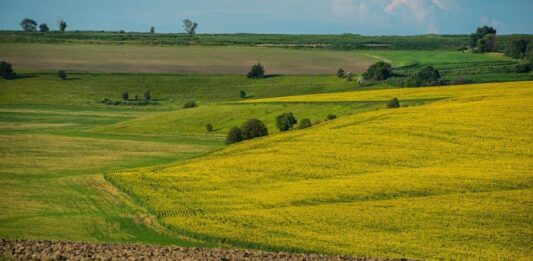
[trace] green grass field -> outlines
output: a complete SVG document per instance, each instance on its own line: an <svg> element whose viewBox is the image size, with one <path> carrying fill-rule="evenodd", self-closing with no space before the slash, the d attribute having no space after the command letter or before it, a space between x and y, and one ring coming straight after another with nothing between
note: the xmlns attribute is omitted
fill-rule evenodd
<svg viewBox="0 0 533 261"><path fill-rule="evenodd" d="M175 233L159 225L159 221L153 216L103 179L103 175L111 171L173 163L201 155L218 148L223 144L223 129L207 134L204 122L212 120L216 128L226 128L228 124L239 124L256 112L269 119L285 107L274 105L272 111L265 106L224 104L231 101L240 101L239 91L244 90L249 94L247 99L276 97L294 94L319 93L354 90L353 84L332 76L288 76L267 78L259 81L239 76L196 76L141 74L69 74L69 80L61 81L54 73L25 73L25 77L10 81L0 80L0 195L4 199L0 203L0 237L9 238L53 239L110 242L142 242L146 243L209 246L209 244ZM140 96L148 89L161 105L141 106L109 106L98 102L105 97L118 100L124 90ZM116 126L133 125L136 121L161 117L171 115L168 122L149 120L133 131L126 131ZM201 107L191 110L181 110L182 104L189 100L196 100ZM354 107L325 105L335 112L347 113ZM316 112L316 108L290 106L297 111ZM228 113L212 113L224 108ZM248 111L242 115L234 113Z"/></svg>
<svg viewBox="0 0 533 261"><path fill-rule="evenodd" d="M238 47L164 47L121 45L69 45L0 43L0 59L12 62L21 79L0 81L0 203L0 238L51 239L108 242L134 242L191 246L224 246L341 254L438 259L466 259L493 256L497 259L519 259L527 256L531 235L531 150L522 144L531 144L530 103L531 82L476 86L394 89L391 81L363 87L335 76L337 65L356 72L373 61L388 60L402 73L429 64L435 65L450 80L464 75L476 82L533 79L533 74L494 73L499 67L516 64L513 60L494 55L481 55L451 51L344 51ZM223 145L226 131L251 118L258 118L266 123L272 136L227 147ZM275 128L275 116L290 111L299 119L308 118L315 124L312 128L281 133ZM104 105L102 99L120 100L124 90L132 97L150 91L158 106ZM285 74L254 81L244 76L250 65L264 58L268 73ZM56 75L56 68L86 71L106 71L102 73L68 72L68 80L62 81ZM403 109L385 110L385 102L393 97L400 97ZM200 104L196 109L181 109L184 103L193 100ZM337 114L338 120L324 122L326 114ZM214 132L206 132L206 123L214 124ZM165 74L161 72L192 73L188 75ZM241 90L247 93L245 100L238 97ZM111 71L144 73L109 73Z"/></svg>

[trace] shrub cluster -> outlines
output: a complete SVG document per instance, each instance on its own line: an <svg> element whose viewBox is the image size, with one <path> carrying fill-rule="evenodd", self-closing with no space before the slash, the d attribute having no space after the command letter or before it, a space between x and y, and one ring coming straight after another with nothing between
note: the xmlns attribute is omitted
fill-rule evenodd
<svg viewBox="0 0 533 261"><path fill-rule="evenodd" d="M381 81L391 77L393 75L392 72L392 66L388 63L387 63L380 61L370 66L367 70L363 75L364 78L368 80L374 80Z"/></svg>
<svg viewBox="0 0 533 261"><path fill-rule="evenodd" d="M308 128L312 126L311 120L306 118L301 120L298 127L299 129L303 129Z"/></svg>
<svg viewBox="0 0 533 261"><path fill-rule="evenodd" d="M257 79L266 77L265 76L265 71L263 66L259 63L258 63L254 65L253 65L247 75L248 78L252 78Z"/></svg>
<svg viewBox="0 0 533 261"><path fill-rule="evenodd" d="M398 99L396 98L394 98L390 100L387 104L387 108L398 108L400 107L400 103Z"/></svg>
<svg viewBox="0 0 533 261"><path fill-rule="evenodd" d="M438 70L436 69L432 66L426 66L421 69L413 73L404 83L405 86L415 87L424 86L428 86L441 85L442 83L441 76Z"/></svg>
<svg viewBox="0 0 533 261"><path fill-rule="evenodd" d="M287 112L289 113L284 113L276 117L276 126L281 132L286 131L293 128L294 125L297 124L297 120L294 116L292 112Z"/></svg>
<svg viewBox="0 0 533 261"><path fill-rule="evenodd" d="M184 109L197 107L198 106L195 101L189 101L187 102L183 105L183 107Z"/></svg>
<svg viewBox="0 0 533 261"><path fill-rule="evenodd" d="M4 79L13 79L16 77L16 73L13 71L12 66L10 63L4 61L0 61L0 77L2 77Z"/></svg>
<svg viewBox="0 0 533 261"><path fill-rule="evenodd" d="M333 114L328 114L326 117L326 121L333 120L337 118L337 116Z"/></svg>
<svg viewBox="0 0 533 261"><path fill-rule="evenodd" d="M67 76L66 71L64 70L59 70L57 73L58 77L62 80L66 80Z"/></svg>
<svg viewBox="0 0 533 261"><path fill-rule="evenodd" d="M250 119L244 123L241 127L235 127L231 128L227 135L226 140L226 144L231 144L239 142L244 140L251 139L268 135L268 130L265 124L261 121L257 119Z"/></svg>

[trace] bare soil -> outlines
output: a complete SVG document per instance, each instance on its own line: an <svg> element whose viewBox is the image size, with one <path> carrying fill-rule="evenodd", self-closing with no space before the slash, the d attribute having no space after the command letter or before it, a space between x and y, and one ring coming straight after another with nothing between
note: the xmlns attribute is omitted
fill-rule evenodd
<svg viewBox="0 0 533 261"><path fill-rule="evenodd" d="M304 260L308 261L319 260L356 260L360 261L381 260L394 260L392 259L378 259L363 257L333 256L328 256L312 254L303 254L279 252L274 253L246 250L210 249L176 247L174 246L158 246L127 244L102 244L56 241L11 240L0 239L0 260L221 260Z"/></svg>

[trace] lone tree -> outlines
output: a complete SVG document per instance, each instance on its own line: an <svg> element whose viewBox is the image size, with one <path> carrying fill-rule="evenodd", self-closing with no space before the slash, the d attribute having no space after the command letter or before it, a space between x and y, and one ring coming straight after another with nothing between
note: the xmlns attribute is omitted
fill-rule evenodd
<svg viewBox="0 0 533 261"><path fill-rule="evenodd" d="M345 76L345 72L343 68L341 67L340 66L337 70L337 77L339 78L343 78Z"/></svg>
<svg viewBox="0 0 533 261"><path fill-rule="evenodd" d="M59 70L57 73L58 77L62 80L66 80L67 74L66 76L66 71L64 70Z"/></svg>
<svg viewBox="0 0 533 261"><path fill-rule="evenodd" d="M256 63L258 64L253 65L247 75L248 78L253 78L255 79L264 78L265 74L265 71L263 66L259 63Z"/></svg>
<svg viewBox="0 0 533 261"><path fill-rule="evenodd" d="M405 81L405 85L414 87L439 85L442 83L441 78L439 71L432 66L426 66L414 73Z"/></svg>
<svg viewBox="0 0 533 261"><path fill-rule="evenodd" d="M199 25L195 22L190 21L192 20L186 19L184 20L183 21L183 28L187 34L192 35L196 34L196 30L198 26Z"/></svg>
<svg viewBox="0 0 533 261"><path fill-rule="evenodd" d="M39 28L40 32L49 32L49 28L47 24L45 23L43 23L39 25Z"/></svg>
<svg viewBox="0 0 533 261"><path fill-rule="evenodd" d="M67 24L63 19L59 19L57 20L58 26L60 31L63 32L65 31L68 25Z"/></svg>
<svg viewBox="0 0 533 261"><path fill-rule="evenodd" d="M394 98L390 100L387 104L387 108L398 108L400 107L400 103L398 99L396 98Z"/></svg>
<svg viewBox="0 0 533 261"><path fill-rule="evenodd" d="M310 120L310 119L305 118L307 119L302 119L299 124L298 128L301 129L303 129L308 128L312 126L312 124Z"/></svg>
<svg viewBox="0 0 533 261"><path fill-rule="evenodd" d="M477 51L481 53L485 53L498 51L497 50L497 42L496 35L494 34L488 34L482 38L478 40L477 45Z"/></svg>
<svg viewBox="0 0 533 261"><path fill-rule="evenodd" d="M364 78L368 80L375 80L379 81L384 80L392 76L392 66L388 63L387 63L380 61L370 66L367 70L363 75Z"/></svg>
<svg viewBox="0 0 533 261"><path fill-rule="evenodd" d="M471 34L469 38L470 41L469 42L470 48L474 49L475 48L478 46L478 42L481 38L482 39L489 34L497 35L497 30L492 27L488 26L484 26L482 27L478 27L476 30L476 32Z"/></svg>
<svg viewBox="0 0 533 261"><path fill-rule="evenodd" d="M4 79L13 79L16 77L16 73L13 71L12 66L10 63L4 61L0 61L0 76Z"/></svg>
<svg viewBox="0 0 533 261"><path fill-rule="evenodd" d="M265 124L261 121L257 119L250 119L243 124L241 128L243 137L245 139L251 139L268 135L268 130Z"/></svg>
<svg viewBox="0 0 533 261"><path fill-rule="evenodd" d="M293 128L293 124L294 126L297 122L297 121L292 112L287 112L289 113L284 113L276 117L276 126L281 132L286 131Z"/></svg>
<svg viewBox="0 0 533 261"><path fill-rule="evenodd" d="M128 101L129 97L129 94L126 90L124 93L123 91L122 98L124 101Z"/></svg>
<svg viewBox="0 0 533 261"><path fill-rule="evenodd" d="M239 94L241 99L247 98L246 97L246 92L242 90L241 90Z"/></svg>
<svg viewBox="0 0 533 261"><path fill-rule="evenodd" d="M208 132L212 132L214 128L212 124L210 123L209 122L206 126L206 129Z"/></svg>
<svg viewBox="0 0 533 261"><path fill-rule="evenodd" d="M229 130L229 131L226 138L226 144L231 144L243 141L244 139L243 132L240 128L236 127L234 127Z"/></svg>
<svg viewBox="0 0 533 261"><path fill-rule="evenodd" d="M155 29L152 25L150 28L150 33L155 33Z"/></svg>
<svg viewBox="0 0 533 261"><path fill-rule="evenodd" d="M337 116L333 114L328 114L326 117L326 121L331 120L333 120L337 118Z"/></svg>
<svg viewBox="0 0 533 261"><path fill-rule="evenodd" d="M36 32L37 22L33 20L28 18L24 18L20 23L21 28L22 26L23 31L30 32Z"/></svg>
<svg viewBox="0 0 533 261"><path fill-rule="evenodd" d="M195 101L190 101L186 102L183 106L183 109L192 108L197 107L198 106Z"/></svg>
<svg viewBox="0 0 533 261"><path fill-rule="evenodd" d="M510 41L506 48L505 47L504 54L507 56L516 59L522 59L526 58L528 51L528 45L531 45L530 40L522 37L523 38L516 38Z"/></svg>

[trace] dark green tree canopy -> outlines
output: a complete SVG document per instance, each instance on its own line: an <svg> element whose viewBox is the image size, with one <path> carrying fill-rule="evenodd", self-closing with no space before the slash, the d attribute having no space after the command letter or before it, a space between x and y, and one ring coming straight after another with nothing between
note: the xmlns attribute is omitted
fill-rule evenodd
<svg viewBox="0 0 533 261"><path fill-rule="evenodd" d="M250 119L242 125L241 129L243 134L243 138L246 139L251 139L268 135L268 130L265 124L261 121L257 119Z"/></svg>
<svg viewBox="0 0 533 261"><path fill-rule="evenodd" d="M226 138L226 144L231 144L243 141L244 139L243 132L241 129L241 128L236 127L232 127L229 131Z"/></svg>
<svg viewBox="0 0 533 261"><path fill-rule="evenodd" d="M345 72L343 68L341 67L340 66L337 70L337 77L342 78L345 76Z"/></svg>
<svg viewBox="0 0 533 261"><path fill-rule="evenodd" d="M312 126L311 120L306 118L301 120L299 125L298 128L301 129L308 128Z"/></svg>
<svg viewBox="0 0 533 261"><path fill-rule="evenodd" d="M190 21L192 20L186 19L184 20L183 21L183 28L187 34L192 35L196 34L196 30L198 26L199 25L195 22Z"/></svg>
<svg viewBox="0 0 533 261"><path fill-rule="evenodd" d="M297 121L292 112L287 112L289 113L284 113L276 117L276 127L281 131L286 131L293 128L294 125L297 124Z"/></svg>
<svg viewBox="0 0 533 261"><path fill-rule="evenodd" d="M521 59L526 58L528 50L528 45L532 44L529 39L525 38L516 38L512 40L511 40L508 44L504 51L504 54L509 57L516 59Z"/></svg>
<svg viewBox="0 0 533 261"><path fill-rule="evenodd" d="M14 79L16 76L15 72L13 71L12 66L10 63L4 61L0 61L0 77L2 77L4 79Z"/></svg>
<svg viewBox="0 0 533 261"><path fill-rule="evenodd" d="M66 71L64 70L59 70L57 74L60 79L65 80L67 76Z"/></svg>
<svg viewBox="0 0 533 261"><path fill-rule="evenodd" d="M251 69L248 73L247 77L250 78L256 78L254 79L264 78L265 74L265 71L263 66L259 63L257 63L251 67Z"/></svg>
<svg viewBox="0 0 533 261"><path fill-rule="evenodd" d="M59 30L62 32L64 32L66 29L68 25L67 24L63 19L58 19L57 23L58 23Z"/></svg>
<svg viewBox="0 0 533 261"><path fill-rule="evenodd" d="M379 81L384 80L392 76L392 66L388 63L387 63L380 61L370 66L367 71L363 75L364 78L367 79L375 80Z"/></svg>
<svg viewBox="0 0 533 261"><path fill-rule="evenodd" d="M492 27L488 26L484 26L476 29L476 32L470 35L470 43L469 43L471 48L478 48L479 50L480 40L485 38L488 35L496 35L497 33L496 29ZM490 39L486 39L481 45L482 45L486 44L487 40L491 40Z"/></svg>
<svg viewBox="0 0 533 261"><path fill-rule="evenodd" d="M33 20L28 18L24 18L20 23L21 28L22 26L23 31L30 32L35 32L37 27L37 22Z"/></svg>
<svg viewBox="0 0 533 261"><path fill-rule="evenodd" d="M394 98L390 100L387 104L387 108L399 108L400 106L400 101L396 98Z"/></svg>
<svg viewBox="0 0 533 261"><path fill-rule="evenodd" d="M40 32L49 32L49 28L47 24L45 23L43 23L39 25L39 28Z"/></svg>
<svg viewBox="0 0 533 261"><path fill-rule="evenodd" d="M421 86L427 86L440 85L441 83L441 76L438 70L436 69L432 66L426 66L414 73L405 81L405 85L408 86L418 87Z"/></svg>

